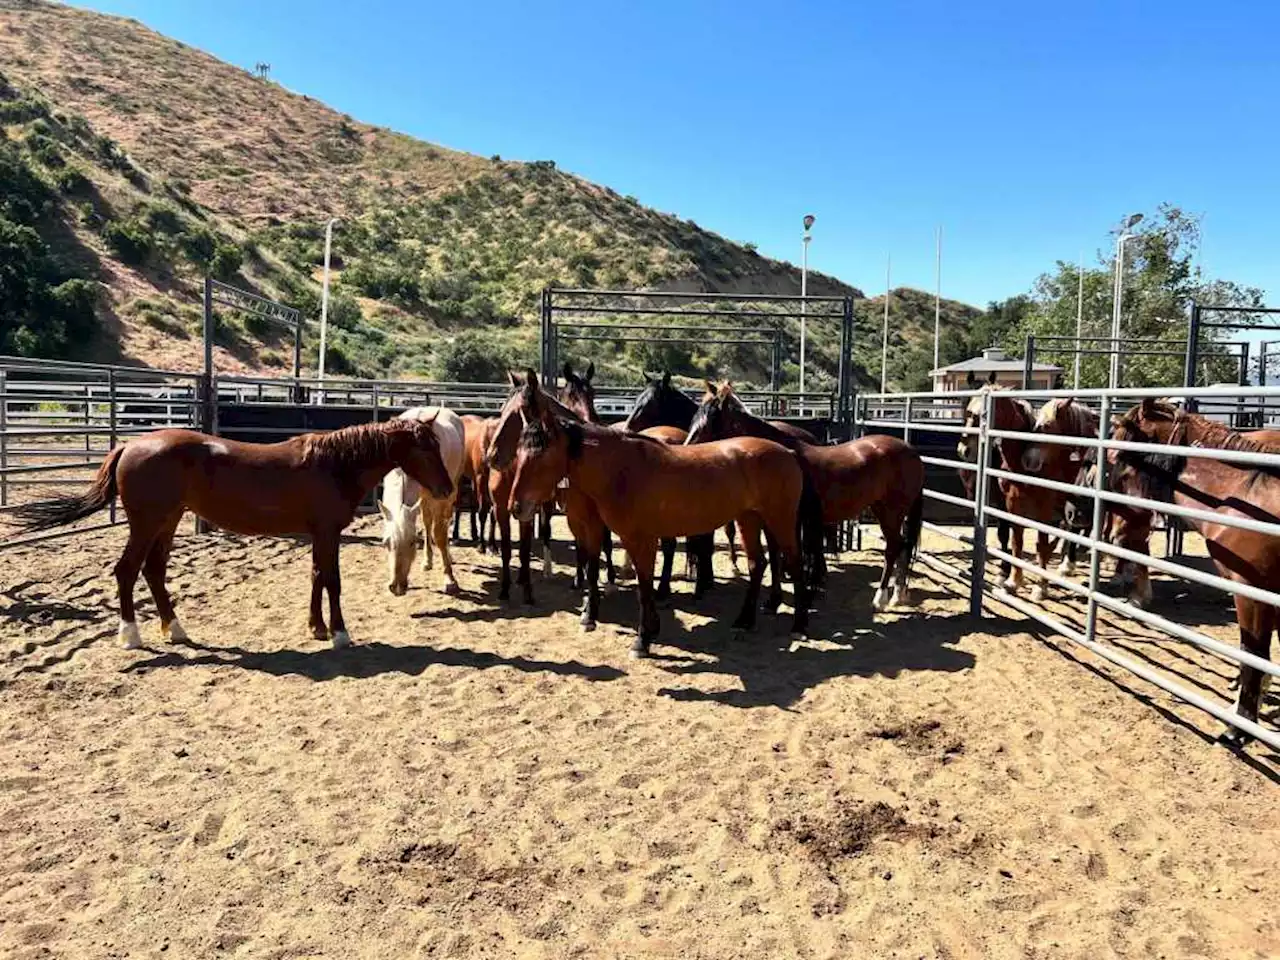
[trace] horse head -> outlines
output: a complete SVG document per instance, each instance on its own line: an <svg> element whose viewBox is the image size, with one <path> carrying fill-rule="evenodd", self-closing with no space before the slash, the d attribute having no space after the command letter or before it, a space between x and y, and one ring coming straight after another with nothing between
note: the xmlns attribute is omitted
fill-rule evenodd
<svg viewBox="0 0 1280 960"><path fill-rule="evenodd" d="M655 426L670 426L687 429L697 407L694 401L671 383L671 373L667 370L660 377L646 375L646 384L634 403L632 408L622 426L627 432L637 432Z"/></svg>
<svg viewBox="0 0 1280 960"><path fill-rule="evenodd" d="M581 421L564 417L569 411L538 387L533 371L528 370L523 388L515 395L518 399L512 413L518 412L521 426L512 463L513 477L509 498L509 511L520 522L531 520L541 504L554 497L557 486L568 472L571 449L569 439L571 434L580 437Z"/></svg>
<svg viewBox="0 0 1280 960"><path fill-rule="evenodd" d="M708 380L706 384L707 390L691 421L685 444L695 444L740 435L738 427L739 416L746 412L740 400L733 391L731 382L727 381L717 387Z"/></svg>
<svg viewBox="0 0 1280 960"><path fill-rule="evenodd" d="M590 362L584 375L580 377L574 373L571 364L566 362L563 368L564 387L560 391L558 400L587 422L598 423L600 419L595 407L595 395L592 381L594 376L594 363Z"/></svg>
<svg viewBox="0 0 1280 960"><path fill-rule="evenodd" d="M434 425L438 410L429 417L421 420L396 420L388 422L394 424L391 457L393 464L401 469L437 499L449 497L453 492L453 481L442 458Z"/></svg>
<svg viewBox="0 0 1280 960"><path fill-rule="evenodd" d="M1032 432L1047 436L1096 437L1099 418L1093 411L1073 398L1056 398L1047 401L1035 419ZM1032 442L1024 449L1021 460L1022 469L1028 473L1039 474L1043 473L1066 482L1074 472L1078 472L1082 459L1082 449L1059 444Z"/></svg>

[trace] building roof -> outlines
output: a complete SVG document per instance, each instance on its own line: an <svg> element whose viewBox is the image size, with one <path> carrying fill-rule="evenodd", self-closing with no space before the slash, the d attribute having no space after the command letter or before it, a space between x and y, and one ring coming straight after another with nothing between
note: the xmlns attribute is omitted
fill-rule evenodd
<svg viewBox="0 0 1280 960"><path fill-rule="evenodd" d="M930 377L936 377L951 373L961 373L1020 372L1024 371L1024 360L1017 358L1008 358L1000 348L987 348L980 357L975 357L930 371ZM1055 364L1041 363L1033 363L1032 372L1046 372L1061 373L1063 368Z"/></svg>

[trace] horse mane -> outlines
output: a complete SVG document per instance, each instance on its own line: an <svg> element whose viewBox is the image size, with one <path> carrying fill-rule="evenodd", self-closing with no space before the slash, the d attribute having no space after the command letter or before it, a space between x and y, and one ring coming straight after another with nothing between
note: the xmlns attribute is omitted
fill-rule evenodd
<svg viewBox="0 0 1280 960"><path fill-rule="evenodd" d="M1098 425L1098 415L1085 405L1076 401L1072 398L1055 398L1046 402L1034 419L1035 429L1042 429L1056 423L1062 428L1067 436L1086 436L1096 434Z"/></svg>
<svg viewBox="0 0 1280 960"><path fill-rule="evenodd" d="M390 462L395 441L406 434L416 438L421 422L394 419L385 422L362 424L327 432L307 434L301 437L303 450L303 465L321 467L343 472L362 468L379 461Z"/></svg>
<svg viewBox="0 0 1280 960"><path fill-rule="evenodd" d="M1255 440L1216 421L1211 420L1201 415L1183 411L1179 416L1182 420L1195 427L1200 433L1195 442L1199 445L1244 452L1267 453L1275 453L1277 448Z"/></svg>

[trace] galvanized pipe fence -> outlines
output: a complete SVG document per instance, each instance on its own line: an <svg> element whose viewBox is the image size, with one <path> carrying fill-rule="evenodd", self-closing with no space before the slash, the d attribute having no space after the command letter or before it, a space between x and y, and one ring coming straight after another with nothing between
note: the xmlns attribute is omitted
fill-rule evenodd
<svg viewBox="0 0 1280 960"><path fill-rule="evenodd" d="M990 466L995 445L1004 439L1097 452L1097 462L1106 464L1106 453L1111 450L1217 460L1244 468L1280 469L1280 454L1111 440L1113 414L1122 414L1143 398L1170 398L1169 388L1107 390L975 390L935 393L865 394L856 398L854 424L856 433L895 433L911 442L925 434L968 439L970 457L922 455L925 465L935 468L924 492L930 502L966 511L971 519L966 524L925 522L924 528L970 549L963 566L922 551L920 560L969 586L970 613L979 617L995 603L1010 608L1098 656L1274 748L1280 749L1280 731L1245 719L1227 705L1181 685L1099 638L1099 613L1105 611L1112 627L1134 621L1235 665L1245 665L1280 678L1280 665L1161 615L1110 596L1101 589L1101 564L1105 557L1139 564L1157 572L1224 593L1280 607L1279 593L1196 569L1175 556L1163 559L1113 545L1103 538L1108 503L1136 508L1177 521L1198 520L1280 537L1280 524L1127 495L1107 489L1108 470L1094 470L1094 484L1085 486ZM1041 401L1071 397L1092 407L1100 416L1097 436L1081 437L1001 430L990 427L995 397ZM991 480L1012 481L1091 501L1094 506L1088 532L1078 533L1021 517L990 501ZM989 531L999 520L1088 550L1088 582L1077 582L989 543ZM1084 602L1083 624L1071 623L1042 604L1023 599L990 582L988 560L1004 561ZM1179 388L1176 399L1205 411L1245 402L1280 401L1280 388L1273 387ZM938 479L964 471L975 475L972 498L940 490ZM981 399L982 413L977 426L963 426L963 411L974 396Z"/></svg>

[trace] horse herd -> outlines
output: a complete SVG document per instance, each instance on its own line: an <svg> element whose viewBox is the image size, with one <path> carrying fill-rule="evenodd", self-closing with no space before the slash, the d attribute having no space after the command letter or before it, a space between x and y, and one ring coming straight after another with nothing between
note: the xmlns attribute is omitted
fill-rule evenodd
<svg viewBox="0 0 1280 960"><path fill-rule="evenodd" d="M128 541L115 568L120 603L120 637L127 648L141 645L132 595L140 573L155 599L162 637L185 639L164 580L175 528L186 509L236 534L309 535L313 557L309 623L313 636L341 648L352 642L342 617L338 560L340 534L379 482L390 592L403 595L416 556L419 522L424 530L424 568L441 552L447 594L459 590L449 552L449 524L461 485L473 487L472 534L479 544L501 545L500 599L510 597L511 518L519 525L519 584L525 603L533 603L531 556L535 519L541 519L544 562L549 562L550 515L563 511L576 547L575 585L583 590L582 627L594 630L598 614L600 566L615 583L612 544L616 537L633 567L639 603L638 629L630 654L645 657L660 631L656 600L668 593L677 538L684 538L699 597L712 587L713 531L725 527L735 568L738 540L746 554L749 579L735 631L754 627L767 558L772 580L763 609L775 613L783 601L783 579L791 579L792 635L804 635L815 588L822 586L833 526L872 512L885 538L884 570L871 604L876 609L909 603L908 577L922 526L924 468L917 450L895 438L876 434L829 446L795 425L761 419L748 411L729 385L709 383L700 405L664 376L649 379L623 423L605 427L596 413L592 366L580 377L566 364L563 387L554 394L541 386L534 370L510 375L512 391L497 418L464 417L439 407L416 407L391 420L265 444L242 443L185 430L155 430L109 452L87 492L24 505L15 512L19 524L32 531L73 523L119 498L129 523ZM1151 453L1110 452L1107 479L1115 491L1259 518L1280 516L1280 479L1268 471L1160 454L1154 445L1181 444L1264 450L1266 438L1246 438L1165 401L1144 401L1113 423L1113 437L1153 445ZM1037 435L1098 436L1098 415L1077 400L1052 400L1040 411L989 386L966 407L965 426L976 427L989 410L992 429ZM1196 522L1222 575L1266 589L1280 589L1280 540L1237 528ZM991 443L991 465L1005 471L1090 486L1096 463L1081 447L1007 438ZM1081 527L1086 503L1037 485L992 478L987 502L1030 520ZM1266 659L1274 620L1273 607L1236 596L1242 648ZM1120 545L1145 553L1152 514L1110 504L1107 513L1107 536ZM1242 663L1236 712L1256 721L1264 673ZM1000 521L997 536L1022 557L1022 527ZM1048 569L1054 539L1041 531L1037 546L1039 567ZM1133 600L1149 601L1144 568L1137 564ZM1019 590L1022 569L1004 564L1006 589ZM978 447L966 436L959 445L960 458L974 462ZM1061 574L1071 572L1075 544L1067 537ZM975 471L961 472L972 496ZM665 562L655 587L658 547ZM324 593L330 601L327 624L321 610ZM1032 596L1042 599L1047 585L1038 582Z"/></svg>

